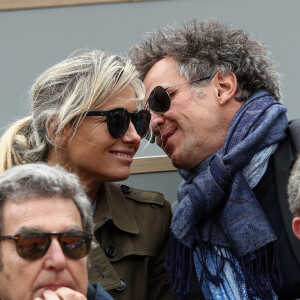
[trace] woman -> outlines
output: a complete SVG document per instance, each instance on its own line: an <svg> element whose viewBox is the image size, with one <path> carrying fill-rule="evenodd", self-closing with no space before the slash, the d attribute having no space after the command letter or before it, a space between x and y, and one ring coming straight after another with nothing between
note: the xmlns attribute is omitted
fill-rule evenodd
<svg viewBox="0 0 300 300"><path fill-rule="evenodd" d="M167 248L169 226L171 217L170 206L159 193L143 191L110 183L114 181L124 180L130 176L130 166L139 147L141 139L147 132L150 120L150 113L140 109L144 95L144 86L138 78L138 74L132 65L118 56L98 50L73 54L67 59L46 70L36 81L31 90L33 109L32 115L13 124L3 136L0 145L0 172L15 165L40 161L45 161L52 165L58 164L77 174L86 187L88 195L93 205L95 228L94 234L97 244L91 252L89 274L90 282L98 282L116 299L174 299L174 295L166 281L166 273L163 266Z"/></svg>

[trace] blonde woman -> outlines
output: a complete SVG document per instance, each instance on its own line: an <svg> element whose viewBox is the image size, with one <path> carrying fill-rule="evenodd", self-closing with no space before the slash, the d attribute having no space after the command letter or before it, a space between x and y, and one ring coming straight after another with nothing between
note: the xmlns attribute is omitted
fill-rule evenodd
<svg viewBox="0 0 300 300"><path fill-rule="evenodd" d="M0 170L3 171L15 165L43 161L53 165L58 164L70 171L76 173L86 187L88 195L93 205L95 228L94 235L97 245L90 254L89 282L98 282L116 299L174 299L174 295L166 281L166 272L163 266L167 250L170 221L171 217L170 206L161 194L117 185L111 182L124 180L130 176L130 166L139 147L141 139L147 133L150 120L150 112L141 109L144 96L144 88L137 72L130 62L119 57L102 51L96 50L75 53L65 60L51 67L38 77L31 90L32 102L32 115L13 124L2 137L0 145Z"/></svg>

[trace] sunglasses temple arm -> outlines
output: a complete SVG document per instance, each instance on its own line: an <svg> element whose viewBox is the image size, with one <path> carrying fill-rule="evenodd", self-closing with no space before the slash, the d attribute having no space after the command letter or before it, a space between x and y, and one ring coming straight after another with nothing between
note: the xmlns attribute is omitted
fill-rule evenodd
<svg viewBox="0 0 300 300"><path fill-rule="evenodd" d="M210 79L214 76L209 76L202 78L186 82L171 86L164 88L166 90L172 87L172 88L175 87L189 83L193 83L199 81L208 80L206 79Z"/></svg>
<svg viewBox="0 0 300 300"><path fill-rule="evenodd" d="M148 106L148 102L149 98L148 98L143 108L145 110L146 110Z"/></svg>

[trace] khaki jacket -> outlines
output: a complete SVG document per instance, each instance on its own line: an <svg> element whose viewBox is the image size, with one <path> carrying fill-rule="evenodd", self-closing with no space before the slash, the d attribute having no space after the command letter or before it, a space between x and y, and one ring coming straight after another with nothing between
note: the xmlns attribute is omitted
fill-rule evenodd
<svg viewBox="0 0 300 300"><path fill-rule="evenodd" d="M91 250L90 257L89 282L99 282L111 295L115 300L141 300L176 299L175 294L167 283L167 278L164 263L168 245L169 229L171 218L171 212L170 205L160 193L135 189L127 186L110 183L106 183L101 187L94 216L96 246Z"/></svg>

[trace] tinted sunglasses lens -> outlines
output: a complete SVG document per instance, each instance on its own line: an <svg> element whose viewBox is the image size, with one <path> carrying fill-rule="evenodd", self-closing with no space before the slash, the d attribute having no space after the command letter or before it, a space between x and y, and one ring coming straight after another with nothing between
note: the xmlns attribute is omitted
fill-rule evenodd
<svg viewBox="0 0 300 300"><path fill-rule="evenodd" d="M132 121L134 125L137 132L142 139L146 134L148 132L151 116L149 112L145 110L141 110L141 111L136 112L132 118Z"/></svg>
<svg viewBox="0 0 300 300"><path fill-rule="evenodd" d="M17 242L17 251L20 257L24 258L25 259L36 259L44 255L48 249L50 245L51 241L48 237L48 236L41 233L24 233L19 236L19 238Z"/></svg>
<svg viewBox="0 0 300 300"><path fill-rule="evenodd" d="M149 108L154 112L159 113L163 113L167 111L169 109L170 105L170 97L166 89L161 86L158 86L154 88L149 97L148 102Z"/></svg>
<svg viewBox="0 0 300 300"><path fill-rule="evenodd" d="M62 235L59 239L62 248L66 256L67 256L72 259L78 259L82 258L87 255L90 249L92 238L91 236L81 232L77 233L66 233Z"/></svg>
<svg viewBox="0 0 300 300"><path fill-rule="evenodd" d="M108 118L107 122L108 126L108 129L111 135L116 138L121 137L127 131L129 124L129 117L127 112L125 111L127 110L119 109L121 110L116 110L113 112L111 114Z"/></svg>

